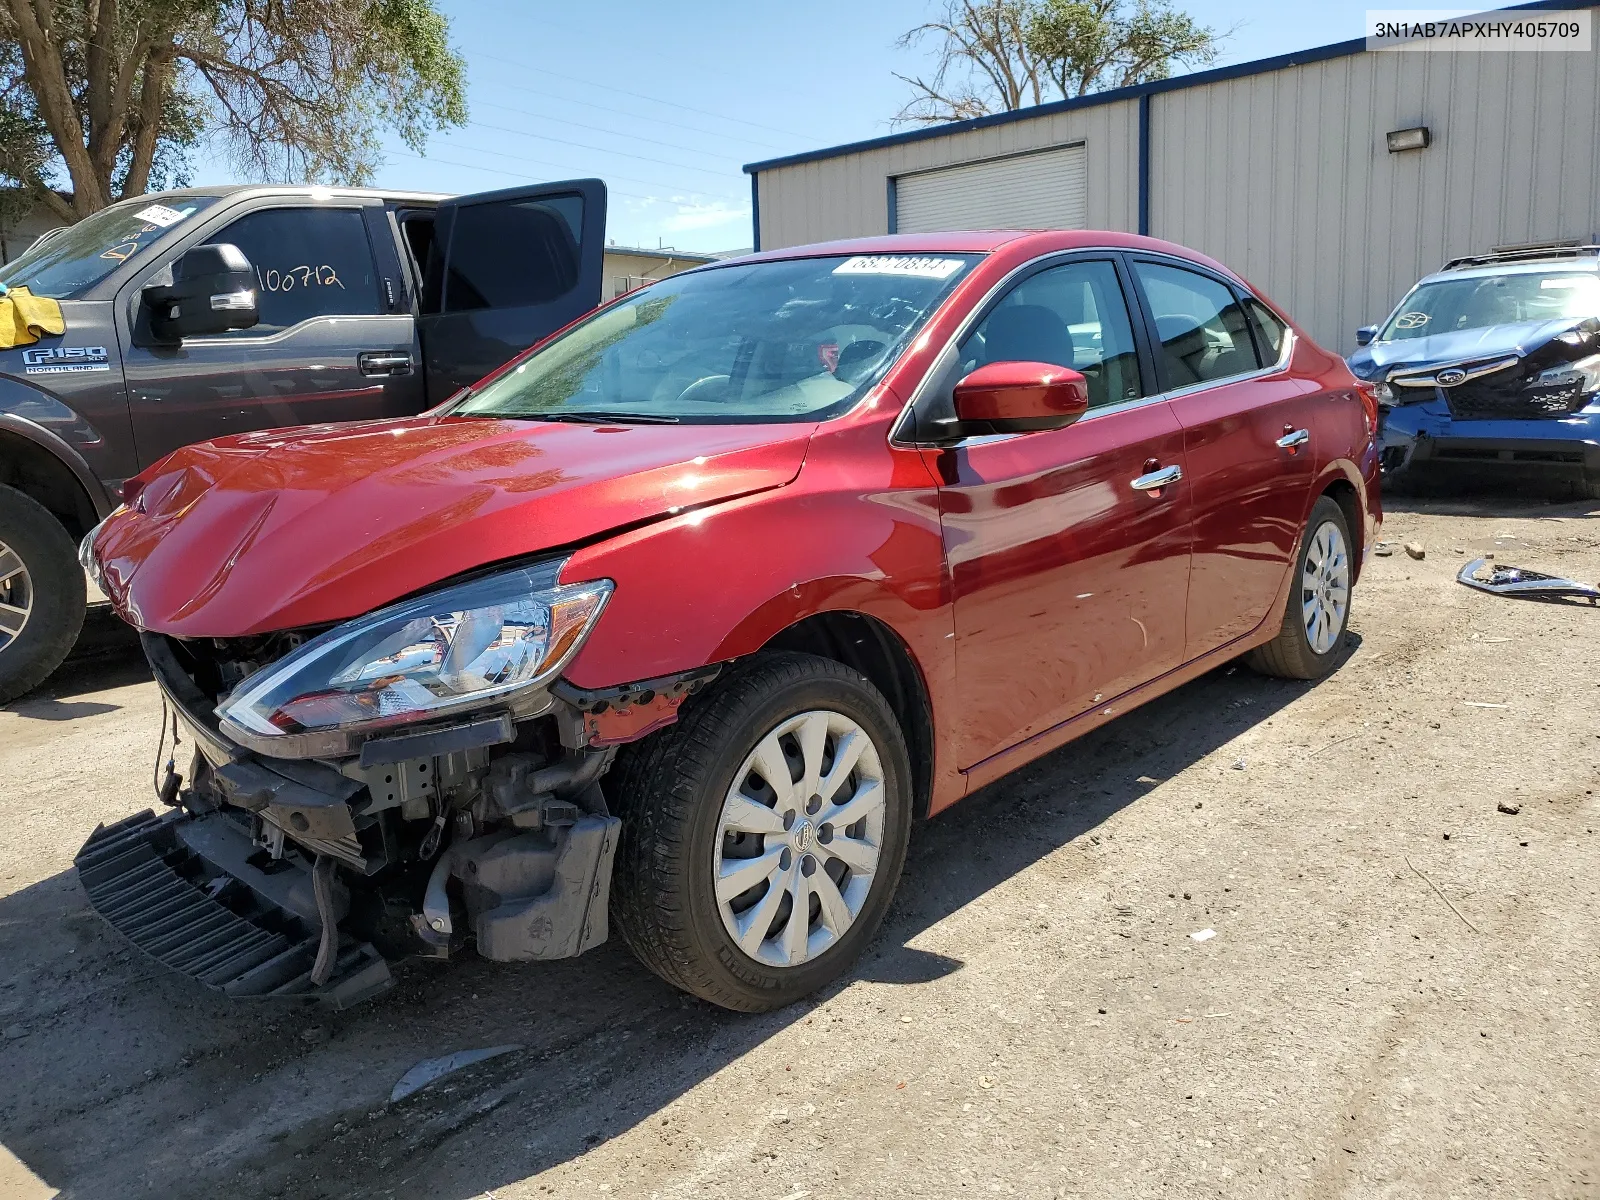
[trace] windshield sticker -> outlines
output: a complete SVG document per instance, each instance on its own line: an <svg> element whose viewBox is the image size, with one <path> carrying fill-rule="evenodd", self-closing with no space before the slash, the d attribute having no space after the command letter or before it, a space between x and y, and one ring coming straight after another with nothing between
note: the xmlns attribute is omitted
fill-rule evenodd
<svg viewBox="0 0 1600 1200"><path fill-rule="evenodd" d="M152 204L134 214L135 218L164 228L169 227L183 220L187 214L161 204Z"/></svg>
<svg viewBox="0 0 1600 1200"><path fill-rule="evenodd" d="M863 255L850 258L836 267L832 273L836 275L881 275L904 276L938 279L947 279L964 265L963 260L918 256Z"/></svg>
<svg viewBox="0 0 1600 1200"><path fill-rule="evenodd" d="M1428 324L1431 318L1426 312L1414 311L1400 315L1395 322L1395 328L1406 330L1420 328Z"/></svg>
<svg viewBox="0 0 1600 1200"><path fill-rule="evenodd" d="M72 347L58 346L47 348L35 348L24 350L22 355L26 375L38 375L110 371L106 347Z"/></svg>
<svg viewBox="0 0 1600 1200"><path fill-rule="evenodd" d="M1558 290L1573 289L1580 286L1579 277L1566 277L1546 278L1541 281L1541 289L1553 289Z"/></svg>

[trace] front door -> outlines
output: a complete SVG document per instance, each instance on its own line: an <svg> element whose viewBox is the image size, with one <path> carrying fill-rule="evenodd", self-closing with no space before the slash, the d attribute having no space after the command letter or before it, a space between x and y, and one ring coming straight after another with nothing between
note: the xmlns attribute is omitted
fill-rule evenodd
<svg viewBox="0 0 1600 1200"><path fill-rule="evenodd" d="M1187 489L1183 479L1183 431L1169 405L1155 395L1135 344L1122 275L1114 258L1075 258L1036 270L1001 297L962 343L955 378L991 361L1024 360L1074 366L1089 381L1090 411L1077 424L1059 431L968 439L941 454L941 524L954 594L957 669L964 711L960 764L963 770L1176 667L1182 661L1188 562ZM1176 470L1177 479L1155 488L1143 477Z"/></svg>
<svg viewBox="0 0 1600 1200"><path fill-rule="evenodd" d="M153 346L141 335L145 316L134 307L132 343L124 356L135 441L141 465L148 465L179 446L214 437L273 427L399 416L419 411L424 405L414 320L398 277L398 263L381 203L359 201L312 203L278 199L201 233L190 243L233 243L245 254L256 274L260 322L252 328L186 339L178 346Z"/></svg>
<svg viewBox="0 0 1600 1200"><path fill-rule="evenodd" d="M607 202L605 185L596 178L462 196L439 205L424 266L420 325L430 403L438 403L457 390L473 384L534 343L599 305Z"/></svg>
<svg viewBox="0 0 1600 1200"><path fill-rule="evenodd" d="M1218 278L1167 261L1135 257L1130 262L1158 341L1157 366L1183 431L1193 527L1185 657L1192 659L1257 629L1277 600L1307 509L1314 468L1313 447L1315 388L1278 366L1290 350L1287 331L1266 308ZM1246 318L1247 303L1256 319Z"/></svg>

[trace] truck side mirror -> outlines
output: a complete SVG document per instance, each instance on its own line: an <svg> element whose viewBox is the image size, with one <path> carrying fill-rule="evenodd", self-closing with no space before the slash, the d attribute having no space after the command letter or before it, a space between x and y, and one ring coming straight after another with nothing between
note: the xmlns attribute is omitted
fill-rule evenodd
<svg viewBox="0 0 1600 1200"><path fill-rule="evenodd" d="M1378 331L1378 327L1374 325L1358 327L1356 334L1356 343L1358 347L1364 347L1371 343L1374 339Z"/></svg>
<svg viewBox="0 0 1600 1200"><path fill-rule="evenodd" d="M173 264L173 284L146 286L141 295L149 313L151 334L160 342L174 344L186 337L252 327L259 321L253 268L240 249L230 243L193 246Z"/></svg>

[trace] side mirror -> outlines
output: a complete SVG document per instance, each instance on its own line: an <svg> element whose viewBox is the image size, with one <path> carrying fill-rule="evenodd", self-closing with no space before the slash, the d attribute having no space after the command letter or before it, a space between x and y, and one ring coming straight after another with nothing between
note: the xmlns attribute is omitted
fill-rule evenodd
<svg viewBox="0 0 1600 1200"><path fill-rule="evenodd" d="M186 337L252 327L259 321L253 268L241 251L233 244L209 244L191 248L173 265L173 284L146 286L141 297L149 310L151 334L163 343L176 343Z"/></svg>
<svg viewBox="0 0 1600 1200"><path fill-rule="evenodd" d="M965 428L982 427L988 433L1019 433L1061 429L1077 421L1088 409L1088 388L1084 376L1076 370L1052 364L1021 361L1002 361L981 366L956 383L953 395L956 418Z"/></svg>
<svg viewBox="0 0 1600 1200"><path fill-rule="evenodd" d="M1374 339L1378 331L1378 327L1374 325L1359 327L1356 331L1356 343L1358 347L1364 347L1371 343Z"/></svg>

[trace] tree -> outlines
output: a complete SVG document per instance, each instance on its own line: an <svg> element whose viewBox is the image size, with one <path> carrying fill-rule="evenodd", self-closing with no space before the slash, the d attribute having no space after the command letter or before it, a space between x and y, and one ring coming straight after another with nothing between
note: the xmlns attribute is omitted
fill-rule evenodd
<svg viewBox="0 0 1600 1200"><path fill-rule="evenodd" d="M932 124L960 120L1169 77L1173 65L1204 65L1215 60L1221 35L1171 7L1166 0L1023 0L947 0L942 16L910 31L897 42L903 49L934 39L937 43L936 65L930 78L896 75L912 86L916 93L896 117L897 122Z"/></svg>
<svg viewBox="0 0 1600 1200"><path fill-rule="evenodd" d="M432 131L465 122L464 63L447 45L447 22L430 0L0 0L0 174L68 222L151 188L188 182L188 152L204 138L215 137L241 170L260 179L362 184L379 163L374 148L379 127L391 128L419 152ZM55 192L61 183L70 187L70 202Z"/></svg>

